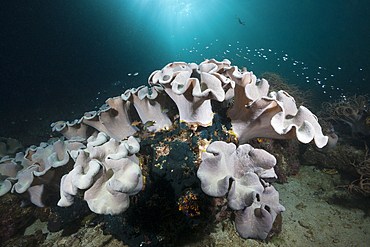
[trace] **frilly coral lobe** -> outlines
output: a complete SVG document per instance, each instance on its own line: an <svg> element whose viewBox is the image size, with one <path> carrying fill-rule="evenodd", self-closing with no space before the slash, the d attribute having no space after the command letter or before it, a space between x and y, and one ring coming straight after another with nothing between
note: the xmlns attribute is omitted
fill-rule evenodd
<svg viewBox="0 0 370 247"><path fill-rule="evenodd" d="M234 144L217 141L209 145L206 152L202 156L203 161L200 165L197 175L201 181L202 189L207 195L218 197L223 196L227 194L228 205L231 209L236 210L236 229L243 238L256 238L265 239L271 228L277 214L285 210L283 206L279 204L279 199L278 192L264 180L277 177L273 169L276 163L276 159L272 155L265 151L260 149L255 149L248 144L240 145L237 149Z"/></svg>

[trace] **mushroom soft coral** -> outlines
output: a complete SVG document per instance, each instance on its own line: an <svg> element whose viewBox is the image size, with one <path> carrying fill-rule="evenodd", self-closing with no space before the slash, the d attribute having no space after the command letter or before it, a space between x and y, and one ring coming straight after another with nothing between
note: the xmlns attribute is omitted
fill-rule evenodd
<svg viewBox="0 0 370 247"><path fill-rule="evenodd" d="M254 74L245 70L239 71L235 65L225 72L231 79L235 81L235 95L233 107L227 111L228 115L232 119L233 130L236 134L241 144L245 143L250 139L260 137L279 139L289 139L296 138L303 143L314 142L318 148L324 147L328 141L328 137L324 136L316 116L306 108L302 106L297 108L294 98L284 91L272 92L268 95L269 87L268 82L264 79L258 81Z"/></svg>
<svg viewBox="0 0 370 247"><path fill-rule="evenodd" d="M243 238L259 238L264 239L272 228L272 224L276 217L276 215L285 210L283 206L279 204L279 199L278 192L264 180L277 177L274 171L274 167L276 163L275 157L264 150L260 149L255 149L248 144L241 145L237 149L233 143L227 143L220 141L216 141L209 145L206 152L202 155L203 162L201 163L197 173L198 178L201 180L201 187L204 193L210 196L219 197L227 195L228 205L231 209L236 210L236 226L238 231Z"/></svg>
<svg viewBox="0 0 370 247"><path fill-rule="evenodd" d="M264 150L255 149L248 144L242 145L236 148L235 144L221 141L217 141L212 143L208 146L207 151L202 154L202 162L199 167L197 175L201 182L202 190L208 195L216 197L220 197L228 194L229 206L234 210L240 210L247 206L250 206L253 202L254 198L263 192L263 185L259 179L276 178L276 175L273 169L276 163L275 157Z"/></svg>
<svg viewBox="0 0 370 247"><path fill-rule="evenodd" d="M279 204L279 194L274 187L270 186L265 188L259 200L255 200L251 206L244 209L236 212L235 222L235 226L239 234L244 238L252 238L265 239L270 231L275 220L277 215L286 210L283 206Z"/></svg>
<svg viewBox="0 0 370 247"><path fill-rule="evenodd" d="M134 154L140 151L140 146L136 138L131 136L125 141L119 142L103 133L99 133L97 137L91 136L87 141L88 153L80 149L73 169L62 178L60 189L61 198L57 205L62 206L69 206L73 204L75 195L77 195L78 189L85 190L84 197L92 211L99 214L108 214L115 215L124 212L129 206L130 201L128 196L136 194L140 191L143 185L143 178L141 174L141 169L139 165L139 160Z"/></svg>
<svg viewBox="0 0 370 247"><path fill-rule="evenodd" d="M153 86L158 84L162 86L166 92L176 104L179 111L180 121L184 121L190 123L195 123L204 126L211 125L213 114L211 103L211 98L221 102L225 100L225 88L228 83L231 88L233 84L231 80L217 72L230 65L230 61L226 60L219 62L213 59L214 60L208 60L200 64L199 66L194 63L189 64L181 62L170 63L161 70L156 71L151 74L149 78L149 84Z"/></svg>

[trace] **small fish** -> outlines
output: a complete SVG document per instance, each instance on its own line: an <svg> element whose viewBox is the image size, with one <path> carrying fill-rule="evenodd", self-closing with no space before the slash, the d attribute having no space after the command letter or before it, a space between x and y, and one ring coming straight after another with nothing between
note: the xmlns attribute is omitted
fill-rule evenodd
<svg viewBox="0 0 370 247"><path fill-rule="evenodd" d="M117 81L115 82L114 82L110 85L115 86L119 85L123 82L121 81Z"/></svg>
<svg viewBox="0 0 370 247"><path fill-rule="evenodd" d="M133 122L132 122L131 126L136 126L142 123L140 122L142 121L135 121Z"/></svg>
<svg viewBox="0 0 370 247"><path fill-rule="evenodd" d="M146 127L146 128L154 125L155 123L155 121L150 121L150 120L146 122L145 121L144 127Z"/></svg>
<svg viewBox="0 0 370 247"><path fill-rule="evenodd" d="M250 59L248 57L244 56L243 58L247 60Z"/></svg>
<svg viewBox="0 0 370 247"><path fill-rule="evenodd" d="M235 19L238 19L239 24L243 25L244 26L245 26L245 22L243 22L240 20L241 19L236 16L238 15L235 15Z"/></svg>
<svg viewBox="0 0 370 247"><path fill-rule="evenodd" d="M164 109L160 112L165 113L166 113L170 110L167 109Z"/></svg>
<svg viewBox="0 0 370 247"><path fill-rule="evenodd" d="M323 172L327 174L333 175L338 173L338 171L334 169L329 169L325 168L324 167Z"/></svg>
<svg viewBox="0 0 370 247"><path fill-rule="evenodd" d="M144 133L141 137L140 139L144 139L148 137L150 137L151 133L149 131L148 133Z"/></svg>
<svg viewBox="0 0 370 247"><path fill-rule="evenodd" d="M132 75L135 76L136 76L140 73L137 72Z"/></svg>
<svg viewBox="0 0 370 247"><path fill-rule="evenodd" d="M129 73L128 76L131 76L133 74Z"/></svg>
<svg viewBox="0 0 370 247"><path fill-rule="evenodd" d="M239 57L241 57L241 55L239 54L235 54Z"/></svg>

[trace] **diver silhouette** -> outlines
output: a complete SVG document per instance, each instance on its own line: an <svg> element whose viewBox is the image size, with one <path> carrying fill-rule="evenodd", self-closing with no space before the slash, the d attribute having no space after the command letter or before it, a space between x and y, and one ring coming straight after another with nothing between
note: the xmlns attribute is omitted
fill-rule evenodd
<svg viewBox="0 0 370 247"><path fill-rule="evenodd" d="M235 19L238 19L238 21L241 25L245 26L245 22L242 22L240 19L240 17L239 19L235 13Z"/></svg>

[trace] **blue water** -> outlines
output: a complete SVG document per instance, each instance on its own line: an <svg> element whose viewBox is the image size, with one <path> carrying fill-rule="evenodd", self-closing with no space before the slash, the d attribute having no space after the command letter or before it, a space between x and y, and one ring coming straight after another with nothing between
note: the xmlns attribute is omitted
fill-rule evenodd
<svg viewBox="0 0 370 247"><path fill-rule="evenodd" d="M304 90L312 89L322 101L336 100L342 95L361 94L369 92L370 68L370 27L370 2L366 0L283 0L277 1L269 0L232 0L228 1L214 0L155 0L121 0L101 1L95 0L67 1L4 1L0 7L1 30L0 47L0 77L1 81L0 102L1 125L0 136L13 134L21 129L29 129L28 125L41 123L47 126L54 120L72 120L87 111L96 109L109 97L120 95L126 89L146 84L150 73L174 61L201 62L205 59L215 58L219 60L228 59L240 67L246 67L258 76L265 71L278 73L290 83L298 85Z"/></svg>

